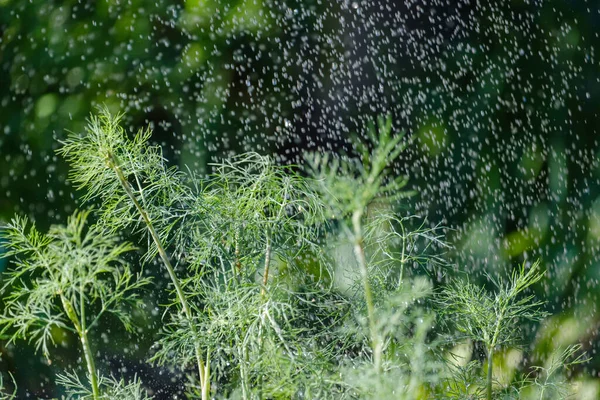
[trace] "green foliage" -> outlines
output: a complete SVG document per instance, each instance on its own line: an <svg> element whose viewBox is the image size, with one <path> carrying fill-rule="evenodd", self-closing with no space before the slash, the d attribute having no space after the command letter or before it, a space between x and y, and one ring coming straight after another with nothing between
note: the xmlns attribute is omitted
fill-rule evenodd
<svg viewBox="0 0 600 400"><path fill-rule="evenodd" d="M37 349L49 356L49 344L52 340L52 328L56 326L67 330L93 329L104 314L109 313L118 318L127 330L132 330L131 307L141 306L136 291L148 283L148 279L133 273L124 259L124 254L134 249L128 242L120 243L117 237L96 226L85 229L88 212L76 212L69 220L66 226L53 226L47 234L40 233L33 225L28 229L27 219L16 217L1 233L8 244L7 256L16 256L15 268L5 275L4 291L11 289L5 303L4 312L0 320L4 333L11 332L11 342L21 337L33 341ZM86 308L98 304L99 309L91 314L86 314ZM71 326L73 315L80 326Z"/></svg>
<svg viewBox="0 0 600 400"><path fill-rule="evenodd" d="M448 11L456 29L447 29L435 18L422 18L419 7L403 12L378 12L379 2L361 2L357 12L338 2L240 1L123 1L69 2L1 0L0 15L3 80L0 91L3 100L0 147L0 200L3 219L19 208L35 214L38 227L44 227L75 202L62 181L64 165L50 160L55 137L67 129L79 132L93 104L108 102L111 109L126 108L132 124L143 120L176 122L166 136L164 125L157 124L156 140L182 146L182 162L203 163L222 154L211 146L227 143L238 151L244 148L266 149L288 132L280 126L284 115L294 126L291 139L309 140L325 127L357 119L362 113L384 108L401 117L417 136L414 183L425 189L433 220L448 217L454 227L473 221L480 229L459 254L474 255L474 263L469 258L468 269L515 262L507 257L540 256L559 267L546 289L552 310L578 304L595 311L597 269L600 211L598 173L597 109L600 91L595 90L597 40L596 9L581 2L482 2L474 7L451 7ZM365 36L364 47L344 38ZM378 29L363 29L366 14ZM405 8L402 2L386 1L391 8ZM364 61L374 61L373 68L360 68ZM404 23L418 25L420 29L403 29ZM504 231L511 226L524 227L511 232Z"/></svg>
<svg viewBox="0 0 600 400"><path fill-rule="evenodd" d="M101 223L112 231L130 228L147 232L152 242L147 259L158 253L170 274L183 315L171 312L172 321L168 323L166 336L158 343L163 346L152 359L159 362L176 359L184 365L190 361L190 355L196 353L203 396L207 398L210 386L204 365L215 346L220 350L214 355L218 358L229 343L236 352L230 354L234 361L249 357L245 355L250 348L263 352L268 344L263 337L251 331L272 332L274 340L281 342L283 338L276 317L287 319L279 308L279 302L266 301L269 269L274 261L281 265L292 266L301 254L310 250L319 251L316 243L324 218L323 208L318 198L309 189L305 180L294 174L289 168L277 167L270 159L254 154L248 154L215 166L215 173L205 180L167 168L159 148L148 146L149 131L141 131L130 141L119 124L120 118L103 109L98 117L91 117L85 136L72 135L60 151L74 167L71 178L79 187L87 190L84 200L100 199L102 212ZM176 277L167 248L188 266L190 274ZM238 295L244 297L245 312L229 312ZM226 364L218 359L213 362L217 375L225 373L219 366ZM239 373L246 377L253 367ZM266 357L253 357L264 364ZM262 280L255 279L260 269ZM215 325L215 316L219 317L220 323ZM250 344L249 338L259 342ZM284 303L282 309L289 309Z"/></svg>
<svg viewBox="0 0 600 400"><path fill-rule="evenodd" d="M17 390L18 388L14 379L13 375L12 374L10 375L14 388L15 389L11 392L6 391L6 389L4 383L4 378L1 374L0 376L0 400L12 400L16 398Z"/></svg>
<svg viewBox="0 0 600 400"><path fill-rule="evenodd" d="M203 188L199 191L195 205L191 241L202 245L186 246L191 267L199 270L208 259L217 262L219 268L236 269L244 275L252 275L261 264L263 271L263 285L266 289L271 262L289 265L307 254L318 256L322 251L318 242L327 220L325 208L317 194L310 188L310 180L294 173L291 167L276 166L271 158L252 153L248 153L214 165L214 171L203 184ZM186 230L191 230L188 224Z"/></svg>
<svg viewBox="0 0 600 400"><path fill-rule="evenodd" d="M88 337L89 331L93 329L104 314L113 314L127 330L132 330L131 307L141 307L138 291L150 281L133 273L124 259L125 254L135 248L127 242L120 243L118 237L95 225L86 228L86 222L89 212L77 212L69 218L66 226L52 226L47 234L39 232L34 226L28 227L28 219L16 217L2 230L2 238L7 241L8 251L6 255L15 257L15 268L6 273L3 291L8 294L5 298L4 311L0 319L3 334L9 334L9 343L19 339L27 339L49 359L50 345L54 343L53 329L58 328L70 331L78 335L82 344L94 399L99 395L98 378Z"/></svg>
<svg viewBox="0 0 600 400"><path fill-rule="evenodd" d="M485 380L481 373L481 363L476 360L468 362L466 365L454 364L452 359L448 361L451 366L452 373L443 380L444 390L439 396L446 399L468 399L472 400L479 399L483 399L485 395Z"/></svg>
<svg viewBox="0 0 600 400"><path fill-rule="evenodd" d="M150 244L146 256L147 261L159 255L168 273L175 290L177 302L194 337L194 351L199 377L203 390L202 399L207 400L210 390L209 366L198 346L199 335L193 322L193 312L166 250L173 228L181 222L192 208L179 206L186 204L188 189L181 181L179 172L173 169L168 169L159 147L148 145L151 130L140 130L131 141L120 124L121 115L112 115L107 108L100 108L98 117L91 117L84 136L71 135L59 151L69 161L73 168L70 178L78 187L87 190L84 200L99 199L101 203L102 223L112 231L133 227L134 231L140 231L147 234Z"/></svg>
<svg viewBox="0 0 600 400"><path fill-rule="evenodd" d="M523 393L527 393L530 398L534 397L542 400L549 399L562 399L567 398L572 394L565 373L575 367L590 360L584 353L580 344L555 349L545 362L543 366L533 366L531 372L525 378L521 384L523 387Z"/></svg>
<svg viewBox="0 0 600 400"><path fill-rule="evenodd" d="M403 176L393 177L390 170L392 164L406 147L407 142L403 141L403 135L392 135L392 124L391 117L379 118L377 122L377 128L372 124L366 132L370 142L355 141L354 145L358 149L360 157L348 157L344 159L336 158L331 153L319 154L312 154L307 158L309 172L314 178L316 182L316 188L325 203L330 208L332 215L338 218L344 218L358 211L362 212L376 199L384 199L388 201L397 200L413 193L402 190L407 182L407 178Z"/></svg>
<svg viewBox="0 0 600 400"><path fill-rule="evenodd" d="M444 288L438 298L438 304L441 311L448 321L452 321L459 332L467 338L482 343L486 350L488 359L487 374L487 398L491 400L492 396L493 358L494 352L498 348L509 344L514 345L520 334L519 323L523 320L541 320L546 314L539 309L543 302L535 301L533 294L523 295L526 290L542 279L544 273L540 269L540 262L534 262L528 270L524 262L518 270L513 272L509 281L489 279L497 286L497 292L493 294L488 293L484 288L480 288L469 282L457 280Z"/></svg>
<svg viewBox="0 0 600 400"><path fill-rule="evenodd" d="M414 216L400 216L396 210L398 201L412 193L405 190L406 177L396 177L394 165L407 143L401 135L393 135L391 119L381 119L367 130L368 142L355 142L357 157L336 158L330 154L311 155L306 177L296 172L296 167L279 166L271 158L250 152L213 165L213 172L203 177L168 167L159 147L150 145L151 130L141 130L131 139L120 125L121 117L101 108L98 116L91 116L85 135L71 135L59 151L72 165L71 181L84 191L83 200L98 204L98 223L85 230L86 213L76 212L65 227L54 227L44 235L17 217L3 233L16 264L6 276L6 309L1 321L11 341L24 337L48 355L54 325L81 337L90 385L73 372L60 375L56 381L67 388L69 398L104 398L149 399L139 380L127 382L97 374L87 334L105 313L113 314L128 328L132 327L129 305L139 301L135 293L149 281L132 273L123 258L133 247L115 235L142 237L147 244L141 263L159 258L171 279L171 303L164 306L164 326L148 360L153 364L182 367L189 381L186 389L188 398L277 399L304 398L359 399L488 398L535 392L542 398L562 391L561 369L584 361L574 346L500 390L492 390L493 352L514 345L521 335L515 326L519 320L541 320L545 315L541 310L543 303L527 292L544 276L537 262L527 269L525 263L507 280L490 278L498 290L494 294L463 280L453 280L436 292L427 274L443 275L447 247L440 229ZM440 335L441 327L483 345L487 352L487 378L478 359L461 364L443 356L446 351ZM353 258L341 259L335 255L352 248ZM184 369L195 363L197 373Z"/></svg>
<svg viewBox="0 0 600 400"><path fill-rule="evenodd" d="M184 227L193 246L186 246L186 262L194 273L185 283L188 296L201 301L195 322L202 334L197 340L206 353L214 347L212 368L225 393L234 393L238 384L243 398L264 396L272 390L279 393L291 390L299 379L290 380L286 371L293 371L297 377L307 364L305 359L297 355L298 338L307 328L302 326L302 319L297 308L299 302L297 288L320 291L321 271L311 279L298 267L302 257L310 253L315 257L323 256L317 242L325 220L323 207L319 199L309 187L306 179L294 174L290 168L276 166L269 158L250 153L214 166L214 172L200 186L195 211ZM161 362L168 360L175 354L186 355L185 349L193 341L184 325L177 323L168 327L169 331L154 359ZM280 274L278 270L286 270L287 274ZM275 267L275 273L268 274Z"/></svg>
<svg viewBox="0 0 600 400"><path fill-rule="evenodd" d="M112 400L116 399L131 400L151 400L153 397L147 395L146 391L142 387L141 381L136 377L130 382L126 382L122 379L117 380L113 377L108 377L100 376L98 380L98 384L102 391L102 395L97 399L104 400ZM57 376L56 382L66 388L67 394L66 400L74 399L89 400L95 400L94 394L86 384L82 382L77 374L67 372Z"/></svg>
<svg viewBox="0 0 600 400"><path fill-rule="evenodd" d="M494 348L514 343L519 337L519 320L541 320L546 314L539 309L544 303L536 300L533 294L523 294L528 289L543 278L544 272L540 270L540 262L535 262L528 269L525 263L513 273L509 281L489 279L496 284L497 293L491 293L467 281L456 280L444 288L439 297L439 306L446 316L450 316L458 331L470 339L483 342L488 347Z"/></svg>
<svg viewBox="0 0 600 400"><path fill-rule="evenodd" d="M58 151L71 164L70 180L80 189L85 189L81 200L88 201L96 199L100 202L99 213L102 224L112 231L128 230L132 229L150 235L148 228L144 223L146 219L151 223L161 241L166 241L174 226L184 218L190 210L187 195L189 189L182 181L183 175L175 169L166 166L160 147L149 145L151 130L139 130L133 138L129 139L125 131L120 125L122 114L111 114L107 108L100 108L98 115L91 116L84 135L71 134ZM158 252L158 244L151 241L146 258L151 260Z"/></svg>
<svg viewBox="0 0 600 400"><path fill-rule="evenodd" d="M414 399L424 397L438 382L444 371L444 366L436 356L435 350L439 345L429 337L434 321L434 314L425 308L424 301L432 295L432 285L424 278L407 279L393 291L388 291L386 297L377 303L375 331L382 344L380 349L382 360L379 368L373 368L373 361L366 357L349 360L350 364L343 372L346 383L359 398L379 399L384 398ZM368 336L366 322L358 312L355 316L355 328L359 333L362 329L364 336Z"/></svg>
<svg viewBox="0 0 600 400"><path fill-rule="evenodd" d="M376 302L379 293L385 299L389 293L384 285L375 295L372 290L373 280L385 281L394 269L389 266L395 263L397 257L386 248L392 241L378 240L375 236L386 231L381 229L385 223L390 235L400 239L403 251L400 255L400 263L401 269L409 257L405 252L410 240L404 233L395 232L395 223L403 229L402 221L390 213L379 213L371 222L370 235L365 238L365 225L364 216L369 206L377 199L392 201L406 195L402 190L406 183L406 178L389 179L389 168L405 147L401 135L393 136L391 132L391 117L386 119L379 118L377 128L371 126L368 133L373 149L369 151L369 144L358 142L357 145L362 157L345 160L334 160L327 156L314 155L309 163L309 169L315 180L315 186L334 217L340 219L344 234L352 245L360 272L365 306L366 306L373 363L378 372L381 368L382 356L387 338L385 333L379 329L381 317L377 315ZM390 287L392 292L403 284L402 278L403 268ZM381 259L374 263L367 252L372 244L376 247L371 256Z"/></svg>

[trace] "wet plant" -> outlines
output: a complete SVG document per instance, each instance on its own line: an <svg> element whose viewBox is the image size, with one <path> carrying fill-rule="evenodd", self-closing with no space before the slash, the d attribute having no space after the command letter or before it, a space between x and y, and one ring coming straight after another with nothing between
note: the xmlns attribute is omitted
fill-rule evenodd
<svg viewBox="0 0 600 400"><path fill-rule="evenodd" d="M440 396L449 399L484 399L486 390L485 380L481 373L480 363L476 360L468 362L464 365L452 362L461 360L447 360L451 372L443 381L444 389Z"/></svg>
<svg viewBox="0 0 600 400"><path fill-rule="evenodd" d="M211 364L215 366L216 378L226 373L219 358L231 344L228 364L238 365L242 391L247 398L249 380L260 390L263 378L250 377L252 357L264 364L266 357L253 356L248 349L264 352L270 345L267 339L272 338L290 355L292 347L288 347L280 324L289 324L293 313L289 304L274 300L277 284L269 291L270 272L276 262L281 268L293 268L307 252L319 253L316 243L321 225L324 221L322 205L303 179L288 168L276 166L269 158L250 153L214 166L215 173L206 180L168 168L159 148L148 144L150 131L141 131L131 140L119 124L121 117L102 109L99 116L90 118L86 136L71 135L60 151L74 167L70 179L86 192L84 200L100 200L100 223L112 231L134 230L146 234L152 244L146 255L147 261L158 254L168 272L174 287L176 312L171 313L172 322L168 323L165 337L159 343L158 350L152 360L159 362L172 361L174 356L182 363L190 362L189 355L194 354L197 363L201 398L208 398L211 391ZM182 276L176 276L173 260L186 268ZM243 312L235 307L241 300L248 308ZM217 353L215 362L211 362L212 351Z"/></svg>
<svg viewBox="0 0 600 400"><path fill-rule="evenodd" d="M531 371L520 383L523 392L531 391L530 397L535 397L542 400L547 399L562 399L567 398L572 394L569 385L565 376L565 372L571 370L575 367L589 361L580 344L563 347L555 348L545 361L543 366L533 366Z"/></svg>
<svg viewBox="0 0 600 400"><path fill-rule="evenodd" d="M16 217L2 231L2 238L7 242L8 250L6 255L15 257L15 268L5 274L3 292L8 293L5 297L4 311L0 318L2 333L9 336L10 343L23 338L30 342L49 359L51 346L54 342L53 329L59 328L76 334L80 342L87 373L87 381L84 385L75 374L65 375L60 381L66 384L68 390L74 386L68 382L77 382L79 386L89 392L88 398L96 400L107 397L106 391L116 390L111 381L104 377L97 371L94 354L89 335L105 314L113 314L128 331L133 328L131 307L139 306L138 290L149 283L148 279L133 273L124 258L127 253L134 249L132 245L119 239L97 225L85 226L89 212L77 212L70 217L66 225L55 225L46 233L40 232L24 218Z"/></svg>
<svg viewBox="0 0 600 400"><path fill-rule="evenodd" d="M99 376L97 381L97 385L100 389L101 394L98 398L104 400L120 399L127 400L149 400L152 398L147 395L145 390L142 386L142 382L135 376L132 382L127 382L123 379L117 379L113 377ZM79 376L69 372L57 376L57 383L61 385L67 389L67 399L74 399L91 400L96 399L94 392L85 382L82 382Z"/></svg>
<svg viewBox="0 0 600 400"><path fill-rule="evenodd" d="M298 325L298 294L296 288L303 285L318 290L324 270L315 271L314 280L307 279L298 264L309 254L314 258L320 258L319 235L325 221L324 208L305 180L287 167L276 166L270 158L252 152L213 166L215 172L207 178L198 192L194 215L185 227L194 246L185 246L187 265L192 274L185 284L191 289L188 295L202 299L203 305L196 322L204 334L199 340L203 349L218 343L213 365L215 376L220 383L221 391L228 393L239 389L242 398L261 398L274 386L280 391L288 385L279 377L283 363L290 369L300 368L301 357L296 354L297 338L305 328ZM153 358L161 362L168 359L174 347L184 348L187 337L185 330L172 329L162 342L162 347ZM286 277L287 282L281 282L282 276ZM275 372L266 375L267 369ZM289 286L289 280L296 283Z"/></svg>
<svg viewBox="0 0 600 400"><path fill-rule="evenodd" d="M344 233L351 242L362 280L364 299L366 305L373 364L376 371L381 369L383 341L377 329L377 320L374 297L371 289L370 267L365 253L364 226L364 219L368 206L372 204L376 198L383 198L387 200L404 195L402 190L407 180L403 177L386 181L387 169L402 151L406 145L402 142L402 135L395 136L391 135L391 118L384 119L379 118L377 129L373 126L369 130L370 138L376 146L371 155L365 146L361 146L363 151L362 158L353 158L345 162L334 159L329 155L324 156L314 155L310 163L310 167L319 191L335 218L341 220Z"/></svg>
<svg viewBox="0 0 600 400"><path fill-rule="evenodd" d="M52 325L71 331L81 339L89 379L63 372L56 381L67 388L71 398L97 399L102 398L147 399L147 395L138 379L128 382L97 373L87 335L105 313L113 313L129 328L132 319L127 304L137 300L136 291L149 282L140 275L133 275L123 257L134 247L119 238L136 237L144 247L140 264L158 259L170 280L160 336L148 352L149 363L181 367L189 382L185 388L188 398L275 399L490 398L534 391L542 398L559 390L561 368L549 364L524 374L501 393L492 386L494 353L520 339L514 324L519 320L540 320L545 314L530 290L543 277L538 262L529 268L523 265L507 280L489 277L498 289L493 293L463 280L450 280L437 291L430 277L446 275L444 231L415 216L399 212L401 201L414 193L406 189L407 178L395 168L409 141L393 133L391 119L381 118L367 127L365 139L352 142L357 154L308 154L306 167L279 165L271 158L251 151L211 165L211 173L202 176L168 167L159 146L150 145L151 131L145 128L130 138L120 124L122 116L103 108L90 119L85 133L70 135L59 151L73 167L69 178L83 193L83 200L95 205L96 224L84 229L88 213L77 212L64 227L54 227L44 235L18 217L3 231L16 265L5 278L5 288L9 293L2 322L11 339L28 338L48 355ZM470 339L485 347L488 363L486 376L478 360L459 365L449 361L440 330L459 331L454 340ZM556 360L562 366L569 366L570 350Z"/></svg>
<svg viewBox="0 0 600 400"><path fill-rule="evenodd" d="M193 322L194 314L182 287L180 279L176 274L170 257L166 252L166 243L174 226L186 217L186 208L180 209L179 203L185 201L186 187L179 172L173 169L167 169L159 147L147 145L151 130L140 130L131 141L125 131L120 125L121 115L111 115L107 109L101 109L99 115L90 117L86 136L71 135L59 151L70 163L72 167L70 178L80 188L87 190L83 200L100 199L103 224L113 231L130 228L143 231L151 241L147 254L148 260L158 254L172 282L176 296L177 305L184 317L183 321L197 338L196 326ZM210 354L210 349L204 354L196 343L193 351L202 388L202 399L207 400L210 392L210 371L207 365Z"/></svg>
<svg viewBox="0 0 600 400"><path fill-rule="evenodd" d="M423 224L408 228L413 217L400 217L393 211L397 202L413 193L403 190L407 180L405 176L394 176L392 166L407 144L402 135L393 135L391 119L380 118L367 131L368 142L355 142L360 156L342 161L329 155L313 155L308 168L315 181L316 188L341 228L341 240L351 243L358 272L348 298L355 306L354 321L348 321L355 337L365 337L369 345L367 364L359 357L348 364L358 373L349 373L350 388L362 397L375 398L413 398L416 393L435 383L437 372L441 367L431 350L435 346L427 336L433 324L434 315L426 310L424 300L431 295L431 285L427 279L405 276L405 269L417 270L418 266L435 267L441 259L438 253L446 247L437 229L427 227ZM427 252L433 246L439 247L436 251Z"/></svg>
<svg viewBox="0 0 600 400"><path fill-rule="evenodd" d="M448 321L453 321L454 326L463 338L469 339L483 344L487 357L486 390L486 399L491 400L493 391L493 363L495 351L504 346L517 344L520 339L519 322L524 320L537 321L542 319L546 314L540 308L544 303L535 299L534 295L525 293L529 289L536 283L541 280L544 274L538 262L533 263L528 269L524 262L519 268L513 272L509 280L489 278L497 288L496 293L489 293L483 288L462 280L455 280L443 289L437 300L441 311Z"/></svg>

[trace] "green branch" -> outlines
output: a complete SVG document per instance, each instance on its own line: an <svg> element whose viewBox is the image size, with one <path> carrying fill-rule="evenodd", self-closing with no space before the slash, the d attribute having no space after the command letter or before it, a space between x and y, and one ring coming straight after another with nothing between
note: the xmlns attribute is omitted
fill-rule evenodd
<svg viewBox="0 0 600 400"><path fill-rule="evenodd" d="M176 291L177 297L188 320L190 328L194 336L197 337L197 330L193 320L193 316L186 297L163 245L146 211L140 204L117 162L114 155L110 153L108 163L109 167L115 172L122 187L133 204L138 213L142 218L154 243L157 247L158 253L167 271ZM200 348L196 340L195 349L195 354L202 390L202 399L207 400L210 392L210 378L208 374L209 369L205 367Z"/></svg>

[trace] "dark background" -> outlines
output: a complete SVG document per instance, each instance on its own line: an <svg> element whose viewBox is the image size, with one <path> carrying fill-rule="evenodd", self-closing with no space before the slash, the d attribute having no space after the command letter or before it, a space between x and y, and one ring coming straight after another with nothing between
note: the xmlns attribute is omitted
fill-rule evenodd
<svg viewBox="0 0 600 400"><path fill-rule="evenodd" d="M407 211L427 216L429 223L449 226L448 239L454 247L448 257L457 270L469 272L472 277L504 274L523 260L541 259L549 274L536 291L548 301L547 310L554 314L530 342L539 347L582 342L593 358L586 371L596 377L600 362L595 352L600 318L597 312L600 270L600 149L598 132L600 97L600 6L597 1L533 0L475 1L451 0L423 1L134 0L72 1L0 0L0 222L19 212L33 217L41 228L64 220L76 205L77 194L65 181L68 166L53 152L69 131L82 132L88 114L100 103L126 114L126 126L132 130L150 124L154 127L153 140L161 145L171 163L206 172L208 163L247 149L276 155L281 163L301 163L304 150L352 151L346 138L363 131L366 121L387 112L393 116L395 128L415 138L396 172L409 174L418 194L405 203ZM15 372L20 388L42 396L53 393L51 374L78 359L69 346L57 350L57 362L50 366L24 344L2 350L2 369ZM102 354L108 354L103 367L152 374L156 387L168 385L171 376L143 366L152 332L137 340L106 329L96 340Z"/></svg>

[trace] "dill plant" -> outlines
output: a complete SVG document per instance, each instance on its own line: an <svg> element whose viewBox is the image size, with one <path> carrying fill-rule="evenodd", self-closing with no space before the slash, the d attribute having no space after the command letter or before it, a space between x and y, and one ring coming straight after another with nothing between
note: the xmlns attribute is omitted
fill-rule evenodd
<svg viewBox="0 0 600 400"><path fill-rule="evenodd" d="M521 340L520 321L539 321L547 315L541 308L545 302L534 299L534 295L526 292L545 275L540 266L540 262L536 261L528 267L525 262L512 273L508 280L488 277L497 289L493 294L466 280L455 279L448 285L444 287L437 298L440 311L444 321L458 331L458 338L466 338L483 345L487 358L487 367L484 386L486 399L491 400L494 392L493 379L494 353L507 345L515 346ZM510 389L520 393L523 387L532 385L540 388L540 399L544 398L545 390L552 391L552 384L549 378L556 373L558 369L571 365L569 359L581 349L576 346L568 348L546 368L534 366L533 369L539 373L531 381L532 374ZM470 363L466 369L462 369L459 373L468 373L473 378L470 382L464 378L462 387L466 388L475 381L479 380L473 372L478 363ZM585 357L579 356L572 362L580 363ZM457 375L451 378L456 382Z"/></svg>
<svg viewBox="0 0 600 400"><path fill-rule="evenodd" d="M151 134L149 129L141 130L130 140L120 124L122 115L113 115L104 107L98 115L90 117L85 136L71 135L63 144L59 151L70 163L72 168L70 178L79 188L86 189L83 200L100 199L101 203L102 223L113 231L131 228L146 233L151 243L146 254L146 259L151 259L158 254L172 282L176 296L177 304L183 315L174 315L180 323L186 325L194 337L198 337L193 311L169 256L166 251L166 245L173 227L186 217L187 210L179 206L186 201L186 188L181 175L178 171L166 167L160 148L147 145ZM195 340L193 348L204 400L208 399L210 391L210 348L204 354Z"/></svg>
<svg viewBox="0 0 600 400"><path fill-rule="evenodd" d="M130 138L120 124L122 116L102 108L90 118L84 135L71 134L59 151L72 165L70 180L84 192L82 200L98 204L96 225L83 229L88 212L74 214L65 227L54 227L45 235L32 228L26 232L27 220L16 218L3 233L17 266L9 275L4 289L14 288L0 321L13 340L26 337L47 355L51 325L67 329L80 336L90 382L71 372L60 375L56 381L69 389L71 398L108 398L141 399L148 398L138 378L129 383L97 373L87 335L104 313L113 313L129 328L131 321L124 303L138 301L135 292L149 282L140 275L134 276L122 257L134 247L117 239L117 235L142 236L148 244L141 262L159 258L171 281L171 303L165 306L165 324L148 361L162 365L194 366L197 372L189 375L188 398L288 399L293 398L349 399L492 398L493 356L498 349L515 342L519 335L512 325L519 319L540 320L542 303L523 293L543 277L537 262L527 271L524 265L507 280L493 280L499 290L494 294L463 280L453 280L438 292L424 273L443 274L445 244L440 227L431 227L415 216L400 216L397 210L400 200L413 194L405 189L407 178L396 174L393 167L408 143L402 135L394 135L390 118L381 118L367 128L366 140L353 142L358 155L338 157L330 153L310 154L303 175L294 166L278 166L272 158L249 152L212 165L212 173L204 177L168 167L160 148L150 144L151 131L145 128ZM562 391L561 369L584 361L572 346L511 385L507 392L518 395L530 393L541 399ZM439 327L455 329L464 337L485 344L489 364L484 378L477 360L460 367L445 358ZM335 258L343 249L351 249L352 259ZM20 277L27 276L36 285L26 286ZM91 311L82 305L96 302L100 305ZM343 287L336 282L341 275L347 275Z"/></svg>
<svg viewBox="0 0 600 400"><path fill-rule="evenodd" d="M572 394L564 372L571 370L575 367L589 361L589 357L583 352L581 344L576 344L564 347L559 347L553 350L542 366L533 366L531 372L525 376L523 380L520 384L522 388L521 392L528 398L551 399L562 399L567 398Z"/></svg>
<svg viewBox="0 0 600 400"><path fill-rule="evenodd" d="M377 322L375 312L375 307L369 275L369 267L365 253L364 232L364 215L368 207L377 197L398 196L404 194L401 190L406 183L405 177L386 182L386 167L401 153L405 146L400 135L393 137L391 133L391 117L386 120L378 119L379 136L375 137L375 127L369 130L371 140L377 145L372 155L367 151L363 151L362 158L351 159L343 162L328 155L321 157L317 155L313 156L310 164L319 191L334 217L343 221L342 225L346 234L351 241L362 279L364 297L366 305L374 368L379 371L381 367L382 340L376 328Z"/></svg>
<svg viewBox="0 0 600 400"><path fill-rule="evenodd" d="M0 318L2 333L9 336L9 343L22 338L34 343L36 349L49 359L51 346L54 340L53 329L58 328L71 332L79 338L87 372L88 383L83 383L77 375L68 373L58 379L72 395L95 400L112 398L109 393L119 391L124 399L140 399L145 397L132 395L138 382L127 383L102 376L97 370L89 335L105 314L113 314L127 330L132 331L131 307L139 306L138 290L149 283L148 279L133 273L124 258L126 253L134 249L131 244L119 241L117 237L96 225L85 227L89 212L78 212L69 217L67 224L52 226L47 234L40 232L24 218L16 217L2 230L1 237L6 241L8 249L4 256L14 256L15 267L5 274L3 292L8 294L4 299L4 311Z"/></svg>
<svg viewBox="0 0 600 400"><path fill-rule="evenodd" d="M283 268L293 268L304 253L312 251L318 258L317 238L324 220L323 205L303 179L288 168L276 166L269 158L250 153L215 166L215 173L206 180L168 168L159 148L148 144L150 130L141 130L130 140L120 125L121 117L101 108L99 115L90 118L86 135L71 135L60 150L73 167L70 178L78 187L87 190L83 200L100 200L101 224L113 231L133 230L147 234L152 244L146 254L146 260L159 256L168 272L175 289L175 304L181 312L171 313L171 320L152 360L161 363L168 361L189 362L189 354L195 354L199 378L199 396L206 400L211 394L211 365L216 369L215 382L228 387L239 385L244 398L265 396L263 391L278 374L264 375L264 369L281 370L267 365L272 360L285 359L287 363L299 364L290 343L302 328L294 326L294 291L269 279L274 262ZM173 260L184 268L181 276L176 276ZM240 374L236 377L225 365L236 365Z"/></svg>
<svg viewBox="0 0 600 400"><path fill-rule="evenodd" d="M431 294L432 287L428 279L405 277L407 266L414 270L420 265L432 268L442 259L428 251L431 246L446 247L437 230L423 225L408 230L412 217L399 218L393 210L397 201L413 193L403 190L408 180L403 176L394 177L390 169L407 144L402 135L393 135L390 117L378 119L367 131L368 142L354 142L359 152L359 158L336 159L330 155L312 155L308 168L314 179L316 190L320 193L332 216L339 222L342 240L351 244L359 275L353 286L357 290L347 295L355 310L364 310L366 314L354 313L354 320L347 321L346 327L354 337L365 337L369 345L369 352L361 351L370 360L367 365L361 357L344 360L352 368L343 368L349 395L355 393L362 398L413 398L426 393L435 382L437 373L442 367L431 350L436 345L427 338L435 318L425 305L425 301Z"/></svg>
<svg viewBox="0 0 600 400"><path fill-rule="evenodd" d="M199 194L195 217L187 229L195 245L189 248L186 257L189 268L193 273L188 281L193 293L203 299L204 307L197 323L205 334L201 339L204 348L218 343L218 352L215 356L214 368L224 393L239 393L242 398L263 398L273 393L292 393L298 390L299 377L307 364L298 349L302 347L300 336L305 331L298 308L300 294L296 289L302 284L316 290L323 271L317 271L314 279L310 281L299 267L307 253L320 259L319 235L325 220L323 206L305 180L288 167L276 166L270 158L253 153L248 153L213 166L215 171L205 182ZM169 353L164 351L178 344L186 336L185 331L173 331L164 340L163 350L157 353L156 359L167 359ZM286 274L273 274L274 270L286 270ZM295 379L288 379L293 372Z"/></svg>

